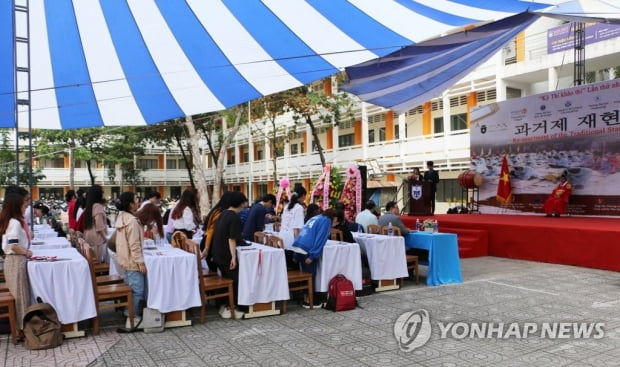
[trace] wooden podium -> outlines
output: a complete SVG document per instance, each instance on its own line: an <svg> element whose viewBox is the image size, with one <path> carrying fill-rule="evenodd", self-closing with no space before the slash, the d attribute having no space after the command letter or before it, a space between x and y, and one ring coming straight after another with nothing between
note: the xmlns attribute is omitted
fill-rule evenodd
<svg viewBox="0 0 620 367"><path fill-rule="evenodd" d="M431 202L432 200L431 183L427 181L409 180L409 194L410 198L409 203L409 215L431 215Z"/></svg>

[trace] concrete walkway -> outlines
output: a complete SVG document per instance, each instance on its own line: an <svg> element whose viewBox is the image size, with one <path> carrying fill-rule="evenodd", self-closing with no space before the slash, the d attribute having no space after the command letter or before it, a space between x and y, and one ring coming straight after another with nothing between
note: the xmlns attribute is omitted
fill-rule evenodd
<svg viewBox="0 0 620 367"><path fill-rule="evenodd" d="M68 340L58 349L39 351L26 351L22 343L14 347L4 334L0 339L0 365L9 366L195 366L199 365L218 366L412 366L616 366L620 364L620 274L606 271L488 257L462 260L464 284L430 287L406 282L404 289L376 294L360 299L360 309L336 313L322 309L310 311L292 304L288 315L236 321L221 319L213 308L208 309L207 323L184 328L170 329L158 334L117 334L116 329L123 321L115 314L109 316L99 336ZM422 342L425 328L417 329L422 323L408 324L414 328L397 328L403 343L399 344L395 336L395 323L404 312L425 310L430 316L431 337L424 345L406 352L406 341ZM594 325L581 323L603 323L604 336L594 330L589 338L574 338L572 324L586 328ZM492 338L462 337L472 331L473 326L490 328L485 331ZM543 327L553 327L555 322L557 328L554 335L540 333ZM539 330L523 336L526 324ZM506 339L497 337L506 335L511 328L512 335ZM440 323L445 330L443 339Z"/></svg>

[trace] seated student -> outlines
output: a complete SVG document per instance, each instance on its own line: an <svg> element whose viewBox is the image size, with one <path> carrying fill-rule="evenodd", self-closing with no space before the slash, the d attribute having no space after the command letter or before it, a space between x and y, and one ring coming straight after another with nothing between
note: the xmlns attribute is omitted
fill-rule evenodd
<svg viewBox="0 0 620 367"><path fill-rule="evenodd" d="M317 215L321 214L322 210L321 210L320 206L314 203L310 203L306 209L306 214L304 220L304 224L308 222L309 219Z"/></svg>
<svg viewBox="0 0 620 367"><path fill-rule="evenodd" d="M365 210L357 214L355 222L363 227L364 232L368 232L368 225L378 225L378 220L376 215L374 212L376 205L373 200L368 200L365 204Z"/></svg>
<svg viewBox="0 0 620 367"><path fill-rule="evenodd" d="M313 274L314 281L316 281L317 265L317 261L322 255L323 249L329 236L331 228L336 226L344 220L344 212L333 209L328 209L320 215L312 217L302 228L299 235L295 240L291 248L292 251L296 252L295 256L295 260L301 263L302 271ZM303 307L309 308L308 295L304 295L304 300ZM315 306L319 305L314 296Z"/></svg>
<svg viewBox="0 0 620 367"><path fill-rule="evenodd" d="M572 192L572 186L569 182L565 173L560 177L560 183L556 186L548 198L545 202L543 209L547 217L553 216L558 217L562 214L566 214L566 207L568 203L570 196Z"/></svg>
<svg viewBox="0 0 620 367"><path fill-rule="evenodd" d="M357 242L353 239L352 231L358 232L359 228L359 224L355 222L350 222L345 218L343 218L339 225L333 228L341 230L343 235L343 242L353 243ZM344 213L344 203L338 202L335 207L336 210Z"/></svg>
<svg viewBox="0 0 620 367"><path fill-rule="evenodd" d="M391 201L386 204L386 212L380 217L378 221L380 226L388 226L390 222L393 227L397 227L401 229L401 233L403 236L410 232L410 231L403 223L399 215L399 208L396 202Z"/></svg>

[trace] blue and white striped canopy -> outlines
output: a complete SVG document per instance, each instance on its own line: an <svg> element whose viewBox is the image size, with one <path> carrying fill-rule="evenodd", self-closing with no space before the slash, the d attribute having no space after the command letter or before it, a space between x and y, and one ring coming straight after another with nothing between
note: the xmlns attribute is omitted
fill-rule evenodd
<svg viewBox="0 0 620 367"><path fill-rule="evenodd" d="M65 129L100 126L151 124L177 117L219 110L263 96L305 84L333 74L346 67L387 55L402 48L439 35L457 27L505 18L526 10L537 11L562 1L558 0L381 0L40 0L29 0L31 81L30 79L32 126L36 128ZM16 113L15 96L29 89L22 80L16 83L14 53L19 61L25 59L24 51L15 51L12 0L0 0L0 127L15 127ZM17 36L24 34L23 27L17 24Z"/></svg>

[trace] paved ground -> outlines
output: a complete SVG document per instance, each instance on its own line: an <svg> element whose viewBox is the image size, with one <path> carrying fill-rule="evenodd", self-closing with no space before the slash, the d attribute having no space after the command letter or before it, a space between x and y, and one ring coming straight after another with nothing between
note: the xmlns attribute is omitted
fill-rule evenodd
<svg viewBox="0 0 620 367"><path fill-rule="evenodd" d="M247 320L223 320L211 308L206 323L184 328L171 329L159 334L116 334L121 319L114 314L99 336L68 340L58 349L41 351L27 351L22 344L14 347L3 334L0 338L0 365L11 366L91 365L96 366L228 366L398 366L619 366L620 359L620 274L606 271L488 257L462 260L464 284L432 287L407 283L402 290L380 293L359 299L362 307L352 311L335 313L325 310L309 311L293 305L287 315ZM518 322L521 332L527 323L542 328L546 322L603 322L604 338L560 338L541 337L540 330L523 339L514 335L508 339L454 338L450 332L442 339L439 323L464 322L453 330L458 336L474 323L491 322L497 328L500 322L504 323L503 332L507 332L510 322ZM429 312L432 335L427 344L408 352L401 350L394 335L394 324L401 314L422 309ZM410 335L424 335L411 328Z"/></svg>

